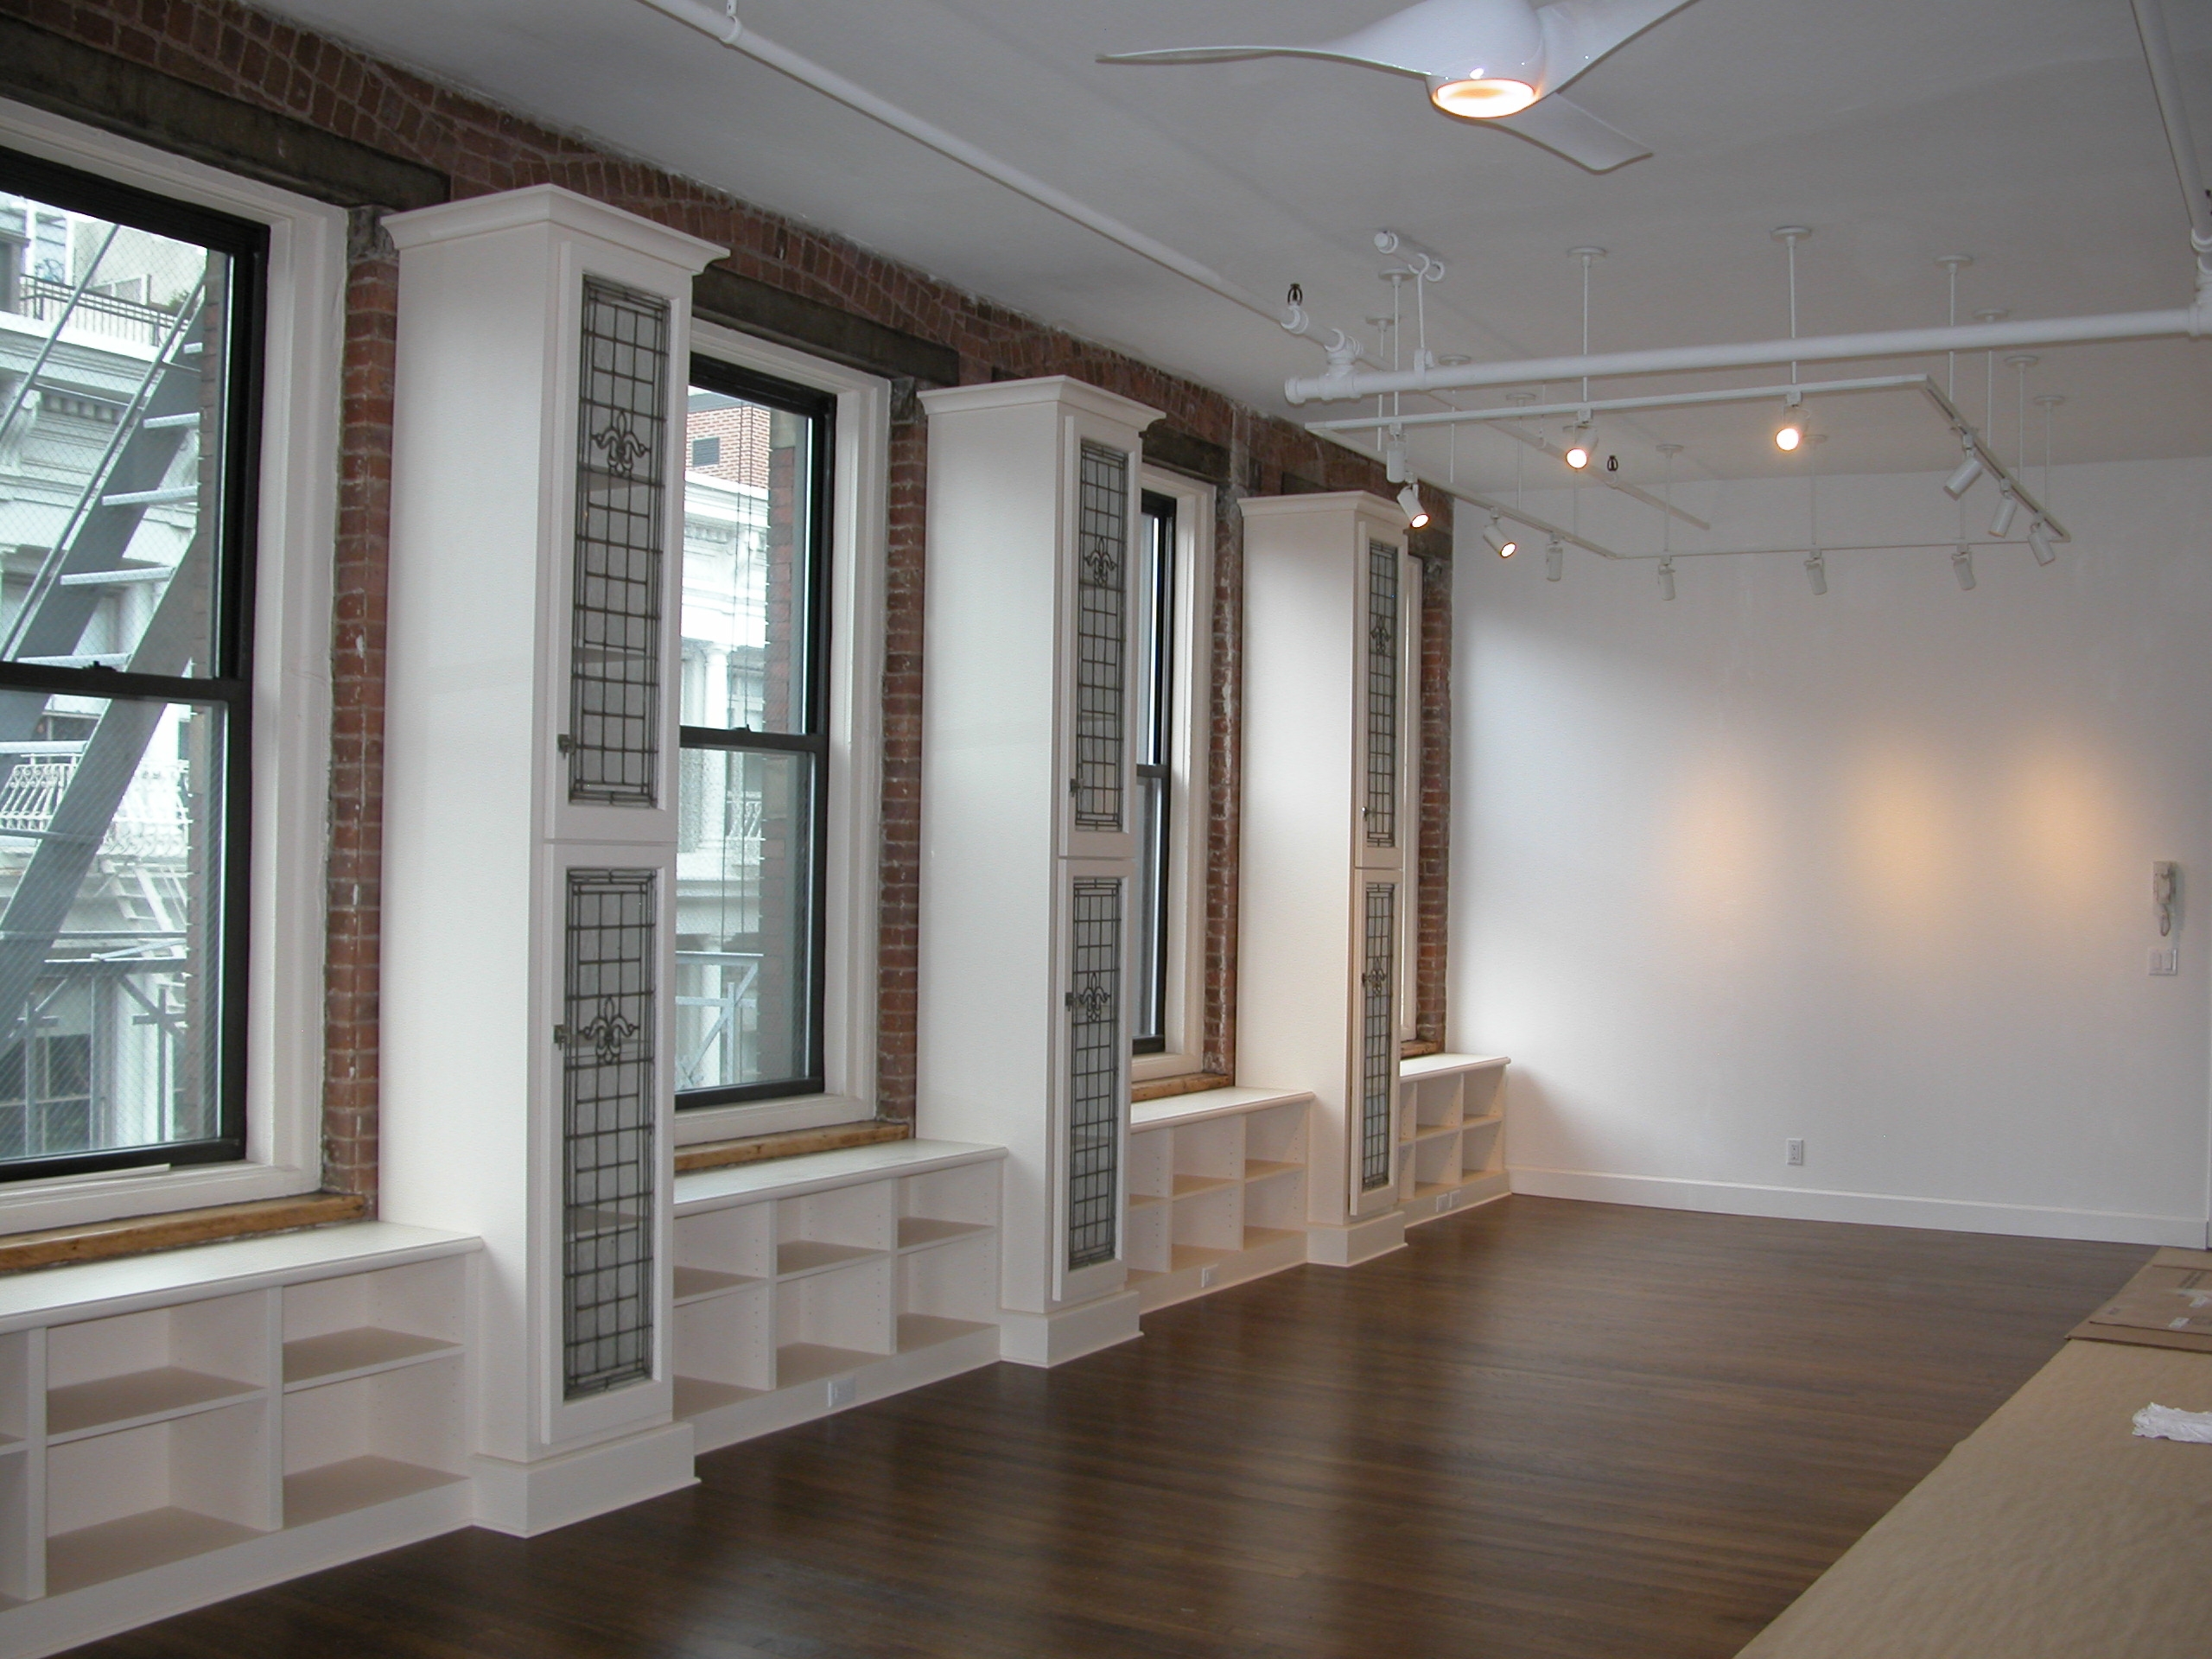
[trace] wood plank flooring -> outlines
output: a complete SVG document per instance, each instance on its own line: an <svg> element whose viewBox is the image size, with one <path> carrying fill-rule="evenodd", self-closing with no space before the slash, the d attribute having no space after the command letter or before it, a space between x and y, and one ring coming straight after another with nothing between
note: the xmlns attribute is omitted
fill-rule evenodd
<svg viewBox="0 0 2212 1659"><path fill-rule="evenodd" d="M319 1574L79 1650L100 1659L1061 1659L1147 1655L1169 1659L1725 1658L1744 1643L2058 1348L2063 1332L2148 1257L2142 1248L1740 1218L1517 1198L1417 1230L1408 1250L1349 1272L1308 1266L1148 1317L1142 1340L1049 1373L1006 1364L702 1459L700 1487L528 1541L472 1530Z"/></svg>

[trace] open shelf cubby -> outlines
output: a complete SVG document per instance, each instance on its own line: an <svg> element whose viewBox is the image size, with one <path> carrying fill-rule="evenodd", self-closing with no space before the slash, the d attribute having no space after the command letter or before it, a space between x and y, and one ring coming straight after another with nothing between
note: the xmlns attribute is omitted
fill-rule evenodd
<svg viewBox="0 0 2212 1659"><path fill-rule="evenodd" d="M675 1234L677 1305L671 1332L677 1416L691 1423L702 1452L988 1363L998 1357L998 1236L1001 1149L912 1140L684 1175L677 1180Z"/></svg>
<svg viewBox="0 0 2212 1659"><path fill-rule="evenodd" d="M1508 1063L1504 1058L1445 1053L1421 1057L1402 1062L1399 1096L1398 1194L1408 1226L1505 1194L1509 1185L1503 1161L1503 1081Z"/></svg>
<svg viewBox="0 0 2212 1659"><path fill-rule="evenodd" d="M57 1630L99 1636L118 1597L180 1595L176 1563L191 1560L188 1599L210 1600L323 1562L327 1535L297 1535L319 1522L348 1514L347 1535L371 1550L391 1548L467 1524L474 1510L463 1471L473 1239L405 1224L369 1222L314 1231L217 1243L0 1279L0 1652L51 1649ZM144 1591L123 1582L168 1569Z"/></svg>
<svg viewBox="0 0 2212 1659"><path fill-rule="evenodd" d="M1124 1249L1131 1283L1147 1311L1305 1261L1306 1122L1311 1096L1304 1092L1234 1087L1136 1104L1132 1112L1129 1147L1129 1202Z"/></svg>

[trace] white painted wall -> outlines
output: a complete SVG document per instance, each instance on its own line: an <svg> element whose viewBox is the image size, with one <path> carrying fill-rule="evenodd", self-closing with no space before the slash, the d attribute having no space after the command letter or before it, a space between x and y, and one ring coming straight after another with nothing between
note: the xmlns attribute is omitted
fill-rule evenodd
<svg viewBox="0 0 2212 1659"><path fill-rule="evenodd" d="M2022 546L1978 552L1976 591L1961 592L1944 552L1830 554L1828 595L1813 597L1798 557L1681 560L1675 602L1661 603L1651 563L1608 565L1570 550L1564 582L1546 582L1540 549L1505 564L1487 551L1465 514L1457 563L1452 1046L1512 1055L1509 1153L1516 1190L1733 1211L2202 1245L2205 1240L2212 918L2212 460L2057 468L2054 498L2077 538L2047 570ZM1819 518L1827 542L1961 531L1934 476L1823 481ZM1807 488L1799 482L1686 487L1681 501L1715 523L1710 546L1805 538ZM2180 976L2149 977L2152 861L2185 866ZM1590 499L1581 522L1624 551L1656 546L1656 514L1627 518ZM1967 500L1965 525L1983 531L1994 502L1985 482ZM1787 1136L1807 1141L1804 1167L1784 1166ZM1529 496L1531 511L1567 514L1564 499Z"/></svg>

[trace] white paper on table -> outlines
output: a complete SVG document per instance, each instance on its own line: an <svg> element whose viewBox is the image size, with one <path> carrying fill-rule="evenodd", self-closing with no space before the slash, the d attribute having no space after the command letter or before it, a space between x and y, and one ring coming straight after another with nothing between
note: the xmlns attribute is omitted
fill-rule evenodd
<svg viewBox="0 0 2212 1659"><path fill-rule="evenodd" d="M2162 1438L2177 1441L2212 1444L2212 1413L2194 1413L2153 1403L2139 1410L2133 1416L2133 1434L2145 1438Z"/></svg>

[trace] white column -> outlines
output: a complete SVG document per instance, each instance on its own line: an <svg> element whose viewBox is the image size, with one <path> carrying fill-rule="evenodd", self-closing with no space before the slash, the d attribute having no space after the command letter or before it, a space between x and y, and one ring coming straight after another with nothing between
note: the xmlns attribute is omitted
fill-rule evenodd
<svg viewBox="0 0 2212 1659"><path fill-rule="evenodd" d="M690 277L721 249L550 186L401 214L386 222L401 250L389 629L382 1007L383 1217L474 1233L484 1238L475 1436L478 1515L484 1524L526 1535L690 1482L690 1430L671 1423L668 1011L672 993L677 641ZM642 1196L607 1205L651 1255L649 1302L629 1300L650 1325L645 1373L606 1388L577 1385L565 1356L570 1236L581 1225L564 1200L564 1116L572 1050L556 1043L568 1011L570 870L654 872L653 997L639 1020L615 1008L582 1039L606 1055L652 1056ZM643 743L658 775L635 801L575 798L571 670L607 658L596 647L572 654L572 575L599 511L621 510L660 588L641 651L659 675ZM661 425L655 433L649 392L636 420L594 413L581 435L580 369L588 293L630 295L640 315L663 321L659 359ZM660 480L658 513L644 507L649 474ZM580 489L581 454L596 468Z"/></svg>
<svg viewBox="0 0 2212 1659"><path fill-rule="evenodd" d="M1139 436L1158 411L1063 377L924 392L930 419L918 988L918 1120L924 1135L1006 1145L1001 1341L1007 1358L1052 1364L1137 1335L1136 1306L1122 1254L1129 1034L1129 893L1135 868L1133 677L1128 624L1135 543L1141 531ZM1116 702L1098 690L1102 628L1118 594L1121 669ZM1115 934L1119 946L1111 987L1083 971ZM1092 668L1085 671L1081 619L1090 604ZM1118 747L1108 757L1100 718L1116 721ZM1088 674L1089 715L1078 707Z"/></svg>
<svg viewBox="0 0 2212 1659"><path fill-rule="evenodd" d="M1404 516L1395 505L1363 492L1244 499L1243 749L1238 969L1238 1071L1314 1093L1309 1138L1309 1259L1345 1266L1402 1245L1404 1221L1397 1208L1396 998L1402 931L1412 925L1406 879L1416 836L1407 780L1418 764L1418 693L1408 635L1418 594L1416 563L1408 555ZM1392 995L1382 1037L1369 1030L1370 960L1379 918L1391 933L1382 982ZM1379 1095L1386 1169L1378 1181L1363 1154L1364 1105Z"/></svg>

